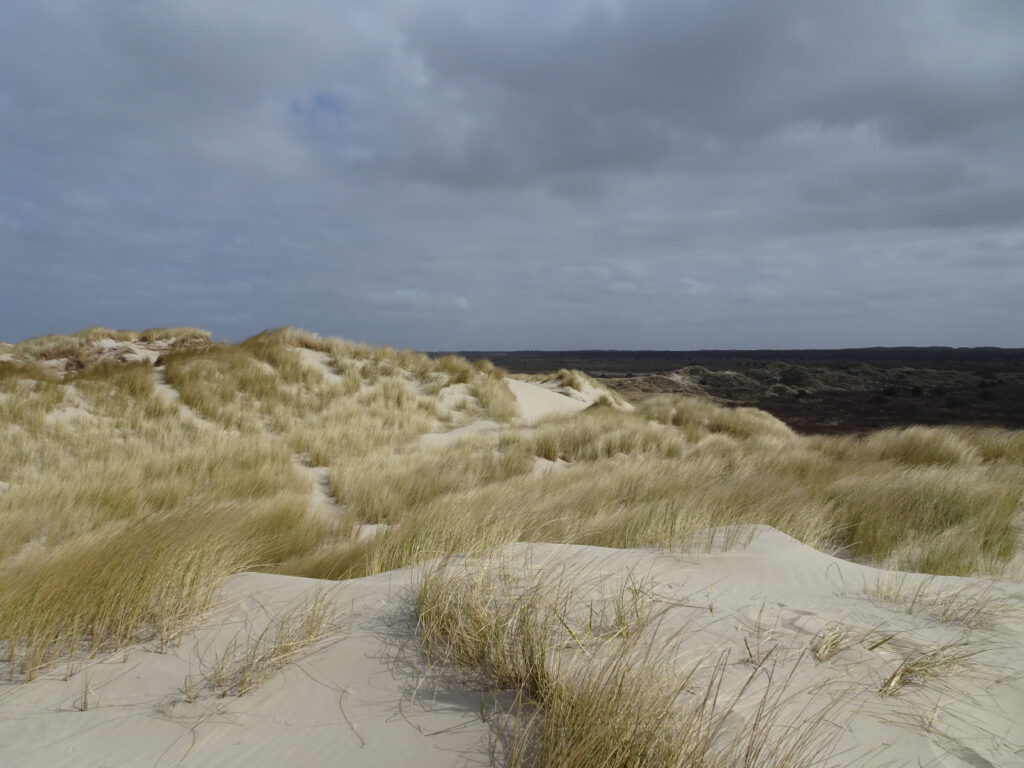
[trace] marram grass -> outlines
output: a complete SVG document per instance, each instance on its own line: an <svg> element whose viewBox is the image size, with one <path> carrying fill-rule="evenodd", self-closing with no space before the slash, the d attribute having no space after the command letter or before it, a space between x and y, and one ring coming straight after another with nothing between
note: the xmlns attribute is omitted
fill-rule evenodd
<svg viewBox="0 0 1024 768"><path fill-rule="evenodd" d="M204 609L223 577L247 568L327 578L350 578L516 541L570 542L615 547L703 547L709 529L727 530L729 542L741 545L746 524L769 524L812 546L869 562L938 574L999 573L1018 549L1017 515L1024 486L1024 436L999 429L910 428L856 438L800 437L774 417L754 409L727 409L694 397L651 397L630 413L606 405L525 428L503 371L487 363L363 345L288 328L265 332L237 345L215 343L197 329L151 329L140 333L94 328L74 335L45 337L5 347L0 369L0 644L13 674L32 675L43 664L75 653L95 653L146 638L170 638ZM498 421L500 430L431 449L417 446L417 437L482 419ZM327 467L336 509L328 514L311 509L312 481L303 466ZM119 363L99 354L113 344L149 345L161 356L154 362ZM562 387L599 392L600 384L574 371L544 377ZM355 536L365 524L381 524L375 535Z"/></svg>

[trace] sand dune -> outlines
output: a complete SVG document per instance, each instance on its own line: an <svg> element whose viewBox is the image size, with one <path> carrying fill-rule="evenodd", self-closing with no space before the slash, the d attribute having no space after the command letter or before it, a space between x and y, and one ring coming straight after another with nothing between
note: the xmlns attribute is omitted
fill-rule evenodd
<svg viewBox="0 0 1024 768"><path fill-rule="evenodd" d="M528 424L533 424L545 418L576 413L583 410L593 402L583 399L575 399L539 384L509 379L508 384L509 388L515 396L523 421Z"/></svg>
<svg viewBox="0 0 1024 768"><path fill-rule="evenodd" d="M510 696L462 684L425 665L418 652L410 603L420 567L340 583L262 574L243 574L229 578L218 595L220 607L170 649L141 645L109 658L56 668L32 683L6 686L0 695L0 753L6 766L241 766L295 764L309 766L488 765L502 721L498 710ZM757 676L751 651L769 656L775 680L790 679L784 703L795 723L832 704L823 738L832 743L834 765L1020 766L1020 746L1024 741L1024 650L1020 645L1024 588L1017 584L907 575L904 590L924 582L937 595L975 586L992 590L1018 610L976 630L939 618L931 608L912 613L869 594L897 575L842 561L811 549L774 530L763 527L749 531L749 544L724 552L677 554L563 545L512 545L502 554L509 565L530 571L563 569L585 594L598 598L608 585L627 576L649 583L657 604L666 610L655 631L656 642L676 643L675 662L681 667L728 648L727 685L736 686L754 674L755 686L768 675ZM337 629L312 651L245 695L221 697L204 682L216 657L230 645L258 636L271 617L296 607L320 589L331 598L337 612ZM977 644L976 666L944 677L910 683L894 696L879 695L880 686L908 652L957 640ZM810 650L815 639L838 621L855 631L893 637L873 650L856 641L827 661L817 661ZM733 713L738 729L753 715L740 704Z"/></svg>
<svg viewBox="0 0 1024 768"><path fill-rule="evenodd" d="M685 720L704 757L681 763L661 754L659 766L806 768L813 766L1016 766L1024 755L1024 586L1016 581L906 573L860 564L867 561L950 573L1015 575L1024 442L1016 432L917 428L854 439L805 439L766 413L683 398L654 398L634 408L577 371L520 381L485 363L374 348L285 328L233 345L211 345L203 332L186 329L139 334L92 329L72 337L47 337L11 347L0 384L0 548L0 635L11 680L0 683L0 766L457 766L522 765L511 752L546 732L571 735L551 696L566 690L569 709L615 698L614 684L640 686L593 724L599 738L572 765L588 767L609 754L605 728L625 739L645 724L634 711L678 683L656 743L675 744ZM448 584L449 617L467 621L473 653L461 667L431 644L430 584ZM511 649L538 679L502 679L490 654ZM601 677L625 659L624 680ZM645 765L638 746L624 758Z"/></svg>

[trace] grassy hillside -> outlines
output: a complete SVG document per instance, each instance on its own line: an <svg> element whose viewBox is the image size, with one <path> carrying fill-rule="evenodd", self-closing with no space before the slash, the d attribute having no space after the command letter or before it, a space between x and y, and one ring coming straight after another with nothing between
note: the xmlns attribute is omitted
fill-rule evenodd
<svg viewBox="0 0 1024 768"><path fill-rule="evenodd" d="M571 542L616 547L701 547L707 529L725 526L741 544L745 523L769 524L813 546L862 561L939 574L1001 573L1017 553L1016 518L1024 488L1024 433L995 429L911 428L878 432L863 438L800 437L768 413L748 408L726 409L695 397L649 397L634 411L623 410L611 395L581 413L522 427L504 371L486 363L368 346L289 329L265 332L237 345L216 344L195 328L123 332L91 329L72 336L50 336L0 348L0 646L10 675L32 677L42 666L73 653L106 651L148 636L170 641L207 607L215 588L230 574L251 569L339 580L381 572L456 552L471 552L513 541ZM501 429L426 448L416 438L485 419L498 421ZM324 468L332 506L313 503L317 484L312 468ZM561 372L551 386L600 386L568 372Z"/></svg>

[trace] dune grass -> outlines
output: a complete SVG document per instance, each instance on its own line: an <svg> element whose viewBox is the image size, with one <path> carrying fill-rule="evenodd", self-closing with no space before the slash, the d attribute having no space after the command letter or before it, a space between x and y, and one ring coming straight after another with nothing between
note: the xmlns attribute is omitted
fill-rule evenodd
<svg viewBox="0 0 1024 768"><path fill-rule="evenodd" d="M46 664L84 652L92 655L150 638L169 643L191 619L206 609L216 587L225 576L266 562L281 544L272 537L287 532L287 526L267 525L278 510L264 507L245 511L233 506L217 510L205 509L141 519L91 532L42 552L0 572L0 644L11 675L32 678Z"/></svg>
<svg viewBox="0 0 1024 768"><path fill-rule="evenodd" d="M794 434L788 426L766 412L751 408L724 408L702 398L662 395L644 400L638 407L640 415L657 422L679 428L688 439L694 441L711 434L719 433L742 439L765 437L794 438Z"/></svg>
<svg viewBox="0 0 1024 768"><path fill-rule="evenodd" d="M977 642L965 640L957 640L922 649L914 648L901 658L893 670L884 680L878 690L879 695L886 696L898 695L909 686L948 686L951 682L960 681L965 677L979 674L985 666L979 657L990 650Z"/></svg>
<svg viewBox="0 0 1024 768"><path fill-rule="evenodd" d="M1021 496L1021 466L977 460L954 465L907 463L878 459L873 445L864 450L853 439L841 447L782 434L769 422L766 435L743 439L730 432L710 433L693 443L685 440L685 431L650 427L641 416L598 410L541 425L533 432L509 431L499 440L497 456L529 454L572 462L564 470L539 478L529 475L485 478L465 490L446 485L444 494L405 495L387 510L387 522L400 524L374 543L365 561L371 573L474 547L476 542L557 541L619 547L652 546L683 548L694 546L706 529L741 524L769 524L808 544L870 562L940 574L995 572L1016 552L1018 532L1014 521ZM395 470L396 483L378 482L389 489L402 487L402 471ZM383 519L370 511L366 523Z"/></svg>
<svg viewBox="0 0 1024 768"><path fill-rule="evenodd" d="M488 440L468 439L442 450L410 450L398 453L388 449L366 454L360 462L340 462L331 471L331 489L338 501L347 505L350 513L362 523L396 523L409 510L420 508L441 497L459 491L464 491L528 474L534 465L533 457L525 450L493 451Z"/></svg>
<svg viewBox="0 0 1024 768"><path fill-rule="evenodd" d="M139 338L139 334L130 330L118 330L96 326L76 332L71 336L87 341L96 341L107 339L118 341L133 341Z"/></svg>
<svg viewBox="0 0 1024 768"><path fill-rule="evenodd" d="M607 643L635 638L657 619L650 587L632 577L610 585L597 582L582 569L517 563L492 551L476 556L442 559L426 568L415 591L415 609L421 649L433 663L472 669L500 689L521 689L531 696L542 698L554 685L561 659L574 657L577 651L589 657Z"/></svg>
<svg viewBox="0 0 1024 768"><path fill-rule="evenodd" d="M670 650L685 630L673 630L668 637L657 632L663 612L655 609L650 588L629 578L617 584L596 586L581 571L513 563L495 553L479 558L445 559L425 570L415 595L421 648L433 663L469 670L485 683L519 692L520 708L506 757L507 765L571 768L650 766L798 768L818 764L836 733L824 711L788 719L781 706L789 681L775 678L775 669L756 672L736 686L725 685L729 660L726 654L679 663ZM752 713L744 732L735 734L727 717L739 706ZM754 676L766 674L768 683L753 687Z"/></svg>
<svg viewBox="0 0 1024 768"><path fill-rule="evenodd" d="M726 409L696 398L664 396L649 399L632 412L599 406L528 429L508 424L496 440L481 438L425 450L413 446L417 436L484 417L507 423L518 414L503 371L487 363L363 345L288 328L265 332L237 345L211 344L207 333L188 328L125 332L94 328L69 336L42 337L5 348L15 359L0 363L0 577L0 645L21 675L74 650L112 648L155 633L161 636L199 610L224 575L254 568L315 577L354 577L516 541L566 542L616 547L706 547L708 529L722 529L725 543L742 543L745 524L769 524L813 546L870 562L939 574L997 573L1017 549L1015 516L1024 488L1024 437L1008 430L934 428L884 431L862 438L802 438L768 414L752 409ZM112 362L95 356L105 340L156 345L165 381L180 394L180 404L162 396L153 364ZM299 454L312 466L330 467L330 488L342 510L337 520L309 513L310 478L295 465ZM558 387L599 389L600 385L573 372L558 373ZM385 523L374 538L352 539L358 525ZM540 459L558 463L557 471L532 472ZM58 369L48 364L70 356L83 364ZM88 589L65 573L91 574ZM131 584L115 575L139 572Z"/></svg>
<svg viewBox="0 0 1024 768"><path fill-rule="evenodd" d="M1008 482L999 473L976 465L970 466L913 468L877 468L874 472L853 474L830 485L827 493L842 511L844 524L853 552L908 570L965 575L984 559L1008 560L1015 552L1014 517L1020 502L1020 490L1015 481Z"/></svg>
<svg viewBox="0 0 1024 768"><path fill-rule="evenodd" d="M537 456L548 460L581 461L592 461L616 456L640 454L674 458L681 457L687 446L687 440L676 431L654 429L643 419L607 408L591 408L578 415L547 420L532 431L506 432L502 437L502 446L524 448Z"/></svg>
<svg viewBox="0 0 1024 768"><path fill-rule="evenodd" d="M179 328L138 333L91 329L72 336L47 337L12 346L18 359L0 366L0 478L6 485L0 497L0 576L5 590L0 602L0 645L12 674L33 676L40 665L76 652L98 652L152 636L163 637L204 608L210 594L225 576L246 569L286 570L285 563L312 558L346 541L350 520L326 520L309 512L310 481L296 465L295 454L306 454L314 465L329 466L379 450L393 450L424 432L445 427L432 399L420 396L417 375L449 379L429 357L415 353L372 348L289 328L263 333L236 346L209 343L207 333ZM103 340L159 344L165 379L197 419L183 419L176 402L168 402L155 387L151 363L94 362ZM62 373L48 370L39 363L71 355L90 362ZM298 353L303 347L326 355L322 369ZM500 379L496 370L483 371L464 363L471 376ZM202 344L176 345L168 340L195 339Z"/></svg>
<svg viewBox="0 0 1024 768"><path fill-rule="evenodd" d="M272 616L261 631L251 632L246 628L244 637L234 639L213 661L206 675L206 682L220 697L241 696L260 686L276 673L298 658L312 651L327 638L339 630L339 611L328 592L316 589L301 605Z"/></svg>
<svg viewBox="0 0 1024 768"><path fill-rule="evenodd" d="M8 352L21 362L36 361L59 363L59 370L51 367L51 375L62 375L81 371L105 359L103 342L115 342L119 344L143 343L148 344L159 344L161 349L170 349L203 346L210 342L210 333L196 328L176 328L150 329L140 332L99 327L92 327L68 335L56 334L31 338L8 347Z"/></svg>
<svg viewBox="0 0 1024 768"><path fill-rule="evenodd" d="M856 635L850 628L839 622L834 622L814 637L810 645L810 649L815 659L820 662L828 661L847 648L851 647L856 641Z"/></svg>
<svg viewBox="0 0 1024 768"><path fill-rule="evenodd" d="M327 533L324 525L307 517L308 481L297 471L287 444L253 436L244 441L227 432L201 429L185 421L154 392L152 366L137 363L94 367L60 383L16 377L2 379L5 394L0 410L8 440L0 442L0 477L11 486L0 496L0 646L13 674L33 676L41 664L81 651L98 652L151 636L165 637L206 605L209 596L226 574L271 565L315 546Z"/></svg>
<svg viewBox="0 0 1024 768"><path fill-rule="evenodd" d="M469 394L476 398L489 418L499 421L506 422L519 415L515 399L502 377L491 374L479 373L469 382Z"/></svg>
<svg viewBox="0 0 1024 768"><path fill-rule="evenodd" d="M867 456L873 456L882 461L889 460L904 466L929 465L946 465L977 464L982 456L969 438L947 429L915 426L907 428L888 429L869 434L860 444L860 451Z"/></svg>
<svg viewBox="0 0 1024 768"><path fill-rule="evenodd" d="M151 368L144 363L85 373L72 383L33 385L33 396L15 400L32 405L31 411L7 415L17 437L0 447L0 476L12 485L0 499L0 563L27 547L53 546L105 526L200 505L304 493L307 485L293 465L288 447L262 439L241 440L216 431L203 431L185 421L154 394ZM73 421L48 419L70 402L81 415Z"/></svg>
<svg viewBox="0 0 1024 768"><path fill-rule="evenodd" d="M933 578L911 580L906 574L894 574L865 587L865 593L877 601L897 606L911 614L925 614L934 620L961 625L970 629L989 629L1010 617L1019 616L1024 609L1017 603L997 590L993 582L970 583L962 586L941 588L936 586Z"/></svg>
<svg viewBox="0 0 1024 768"><path fill-rule="evenodd" d="M751 673L747 685L758 675L767 674L767 683L759 694L746 686L725 687L727 656L697 662L679 671L651 645L634 642L610 647L602 656L578 657L539 698L537 712L512 744L510 765L616 768L699 766L706 768L809 768L827 763L840 728L830 720L829 707L787 715L782 706L792 682L771 667ZM740 706L752 711L746 728L736 731L728 716Z"/></svg>

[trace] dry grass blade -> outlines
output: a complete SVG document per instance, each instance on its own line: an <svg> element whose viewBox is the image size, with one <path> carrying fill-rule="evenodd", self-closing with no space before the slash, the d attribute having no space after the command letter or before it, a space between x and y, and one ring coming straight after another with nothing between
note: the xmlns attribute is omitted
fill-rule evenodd
<svg viewBox="0 0 1024 768"><path fill-rule="evenodd" d="M943 589L936 587L933 579L916 579L912 582L906 574L879 581L864 591L876 598L899 606L909 614L927 614L940 621L959 624L972 629L989 629L1006 620L1021 615L1021 607L1018 601L1000 592L993 582L969 583L959 587Z"/></svg>
<svg viewBox="0 0 1024 768"><path fill-rule="evenodd" d="M580 599L576 571L515 566L493 555L464 559L446 559L426 569L417 590L416 607L421 645L428 658L445 664L476 668L501 687L524 687L532 691L543 690L549 671L547 663L553 654L570 647L587 654L589 646L612 639L635 636L654 619L653 593L648 583L630 575L603 599Z"/></svg>
<svg viewBox="0 0 1024 768"><path fill-rule="evenodd" d="M979 667L978 656L989 650L967 641L956 641L925 650L915 649L906 655L878 689L880 696L898 695L906 686L915 685L943 684L952 678L954 679L977 673Z"/></svg>
<svg viewBox="0 0 1024 768"><path fill-rule="evenodd" d="M818 661L823 662L830 660L842 651L854 644L855 640L854 635L849 628L840 623L834 623L814 637L810 646L811 652Z"/></svg>
<svg viewBox="0 0 1024 768"><path fill-rule="evenodd" d="M339 630L337 607L328 592L319 590L298 607L273 618L262 631L241 641L232 641L227 648L212 664L207 680L221 697L243 695L259 686L294 660L312 651L327 638Z"/></svg>
<svg viewBox="0 0 1024 768"><path fill-rule="evenodd" d="M683 628L668 638L651 633L658 625L658 614L651 612L652 590L649 582L631 573L613 592L610 614L601 621L573 609L587 583L581 571L552 571L531 575L502 561L445 561L427 570L416 595L422 648L431 660L470 668L497 687L516 688L534 707L515 730L507 757L509 765L569 768L674 768L693 765L708 768L771 766L794 768L815 765L838 733L824 712L794 712L786 706L791 680L775 680L775 667L766 664L736 688L725 688L728 655L698 660L679 670L670 653ZM751 712L741 733L732 730L736 708ZM610 632L595 628L607 622Z"/></svg>
<svg viewBox="0 0 1024 768"><path fill-rule="evenodd" d="M817 765L826 758L841 729L831 723L827 706L815 711L790 709L792 679L777 679L775 667L765 666L736 688L727 687L725 681L730 659L725 655L699 660L680 670L650 640L636 639L602 645L590 656L578 655L560 665L537 700L537 710L518 735L509 764L577 768L604 768L701 766L705 768L757 767L799 768ZM759 693L751 684L766 679ZM747 713L738 721L738 711Z"/></svg>

